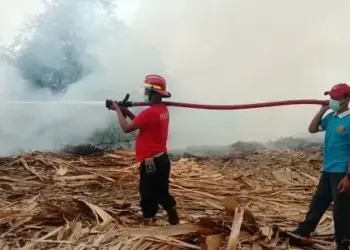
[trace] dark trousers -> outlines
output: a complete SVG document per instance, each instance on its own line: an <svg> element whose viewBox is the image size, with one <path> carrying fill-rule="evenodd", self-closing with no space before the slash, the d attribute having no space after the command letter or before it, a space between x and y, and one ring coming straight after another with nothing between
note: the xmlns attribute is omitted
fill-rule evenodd
<svg viewBox="0 0 350 250"><path fill-rule="evenodd" d="M176 202L172 195L170 195L169 190L169 180L171 165L168 155L166 153L154 159L155 166L156 170L155 173L147 174L145 164L141 162L140 171L140 175L139 190L141 198L140 204L144 218L153 218L157 214L160 204L166 212L176 206Z"/></svg>
<svg viewBox="0 0 350 250"><path fill-rule="evenodd" d="M347 239L350 239L350 201L348 193L339 193L337 186L345 175L345 173L335 173L323 172L321 176L317 190L312 199L309 210L304 221L300 223L297 232L303 236L309 236L315 229L324 213L332 202L334 202L333 213L335 232L335 240L337 245L337 249L348 249L349 244Z"/></svg>

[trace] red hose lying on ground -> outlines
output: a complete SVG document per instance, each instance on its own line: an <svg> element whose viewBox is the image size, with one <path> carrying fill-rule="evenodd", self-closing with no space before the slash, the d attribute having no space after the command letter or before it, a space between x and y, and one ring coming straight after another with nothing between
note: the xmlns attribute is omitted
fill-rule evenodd
<svg viewBox="0 0 350 250"><path fill-rule="evenodd" d="M324 105L328 104L329 100L309 100L305 99L307 100L290 100L270 102L259 103L249 104L225 105L218 105L196 104L189 103L173 102L163 102L167 105L170 106L188 108L198 109L215 110L232 110L249 109L280 106L295 105ZM148 106L149 104L150 103L140 102L133 102L132 105L133 107L138 106Z"/></svg>

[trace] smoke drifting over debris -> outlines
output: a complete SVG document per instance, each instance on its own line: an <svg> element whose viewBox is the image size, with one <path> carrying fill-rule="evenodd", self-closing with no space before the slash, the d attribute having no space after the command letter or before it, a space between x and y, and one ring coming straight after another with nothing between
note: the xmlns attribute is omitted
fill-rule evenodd
<svg viewBox="0 0 350 250"><path fill-rule="evenodd" d="M275 0L259 1L204 0L200 1L119 0L119 9L114 6L115 1L80 1L58 0L50 1L44 12L37 18L28 19L19 38L6 51L6 63L0 65L1 100L103 100L107 98L120 98L127 92L131 92L134 101L139 99L138 87L145 74L155 72L165 75L174 101L221 104L247 103L302 98L324 98L322 93L337 82L350 80L350 63L347 59L350 53L350 36L347 30L350 17L346 12L350 6L348 1L342 0L335 3L314 0L285 2ZM305 135L310 118L319 107L296 106L243 111L202 111L171 108L172 118L170 136L170 149L196 144L231 144L236 140L262 141L290 135ZM0 110L1 128L0 153L7 153L17 149L52 149L63 144L84 142L94 133L109 126L115 116L102 107L84 106L75 107L43 106L10 107L1 105ZM59 76L47 75L42 79L43 71L58 67ZM52 79L63 77L67 82L60 81L64 88L53 87ZM50 83L50 87L33 80L33 76ZM13 10L22 8L19 1L10 1L9 5L19 5ZM1 38L10 27L0 26ZM116 9L120 13L123 23L112 12ZM65 41L66 50L59 46L60 39ZM71 61L63 60L68 53ZM70 41L66 42L68 33Z"/></svg>
<svg viewBox="0 0 350 250"><path fill-rule="evenodd" d="M339 1L335 4L330 2L312 0L307 2L298 0L286 2L275 0L262 1L252 0L236 1L228 0L216 1L212 0L194 1L165 1L155 0L143 1L139 0L139 8L133 25L144 31L147 37L151 38L164 55L167 71L173 80L170 86L175 93L174 98L190 102L233 104L288 99L311 98L324 99L323 92L335 83L350 80L350 63L347 59L350 54L348 26L350 16L346 13L350 6L350 1ZM178 133L172 137L173 142L179 143L185 139L196 144L229 144L237 140L257 141L272 139L281 136L307 135L307 125L319 107L307 106L293 106L245 111L215 112L182 110L175 113L176 119L172 126Z"/></svg>

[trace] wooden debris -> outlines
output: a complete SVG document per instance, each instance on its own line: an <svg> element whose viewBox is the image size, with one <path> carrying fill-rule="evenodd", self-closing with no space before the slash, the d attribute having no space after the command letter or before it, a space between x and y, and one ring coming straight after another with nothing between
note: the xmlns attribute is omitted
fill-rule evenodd
<svg viewBox="0 0 350 250"><path fill-rule="evenodd" d="M321 158L319 151L294 150L284 151L272 151L266 150L259 153L232 154L222 157L181 159L173 163L171 178L171 191L178 200L181 225L167 226L166 213L160 210L156 227L147 227L143 225L139 206L138 183L138 168L132 152L110 152L102 156L85 156L37 152L22 154L16 158L0 158L0 249L107 249L134 250L197 249L217 250L222 249L272 249L288 247L288 236L283 232L295 228L298 222L303 219L320 175ZM315 249L328 249L334 244L332 239L333 229L332 215L328 210L321 221L315 236Z"/></svg>
<svg viewBox="0 0 350 250"><path fill-rule="evenodd" d="M228 243L227 250L236 250L238 246L240 229L242 224L243 220L244 209L240 208L241 207L236 207L235 214L232 225L231 230L231 232Z"/></svg>

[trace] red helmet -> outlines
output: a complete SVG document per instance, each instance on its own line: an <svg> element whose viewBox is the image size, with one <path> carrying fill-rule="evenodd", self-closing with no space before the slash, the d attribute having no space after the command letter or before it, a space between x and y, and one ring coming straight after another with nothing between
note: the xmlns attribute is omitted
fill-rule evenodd
<svg viewBox="0 0 350 250"><path fill-rule="evenodd" d="M147 75L145 78L144 83L145 81L145 87L146 89L150 89L160 94L163 98L167 98L171 97L171 95L170 93L166 91L166 82L164 78L158 75Z"/></svg>
<svg viewBox="0 0 350 250"><path fill-rule="evenodd" d="M343 98L349 95L350 95L350 86L348 84L344 83L341 83L334 85L331 90L325 92L324 94L326 95L330 95L330 97L334 99L338 99Z"/></svg>

